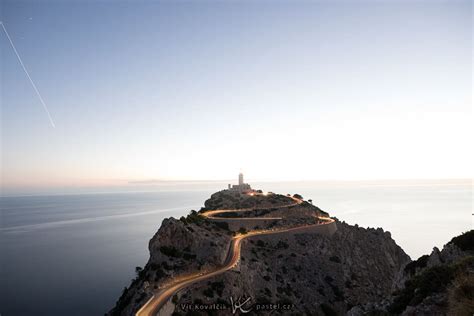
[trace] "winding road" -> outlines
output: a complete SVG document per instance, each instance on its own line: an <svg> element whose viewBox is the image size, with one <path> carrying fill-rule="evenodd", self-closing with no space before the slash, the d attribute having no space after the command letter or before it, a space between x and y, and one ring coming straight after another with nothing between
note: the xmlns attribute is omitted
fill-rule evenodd
<svg viewBox="0 0 474 316"><path fill-rule="evenodd" d="M254 230L244 234L237 234L232 238L229 250L223 266L211 271L201 272L179 278L175 278L171 283L164 286L159 290L137 311L136 316L155 316L158 312L172 296L182 289L192 284L218 275L234 268L239 262L241 254L241 244L243 239L258 235L262 235L277 234L281 233L308 229L317 226L333 223L335 221L328 217L318 217L321 222L314 224L307 224L302 226L286 228ZM251 219L255 220L281 219L281 217L263 217L241 218L214 217L219 214L233 212L240 212L264 209L269 209L267 208L253 208L229 210L215 210L200 214L210 219L241 220ZM296 202L271 208L284 208L300 204L304 201L291 197Z"/></svg>

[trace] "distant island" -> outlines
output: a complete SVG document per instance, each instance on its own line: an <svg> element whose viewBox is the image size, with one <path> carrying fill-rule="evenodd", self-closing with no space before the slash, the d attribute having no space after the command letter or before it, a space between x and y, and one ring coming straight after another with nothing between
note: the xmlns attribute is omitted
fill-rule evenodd
<svg viewBox="0 0 474 316"><path fill-rule="evenodd" d="M137 276L124 291L109 315L228 315L248 313L294 315L472 315L474 308L474 278L472 274L474 266L474 230L456 237L440 251L435 248L432 253L412 262L408 256L382 228L366 229L341 222L298 194L284 195L252 189L240 173L238 184L213 194L199 211L192 210L187 217L165 219L158 231L149 242L150 259L144 268L136 267Z"/></svg>

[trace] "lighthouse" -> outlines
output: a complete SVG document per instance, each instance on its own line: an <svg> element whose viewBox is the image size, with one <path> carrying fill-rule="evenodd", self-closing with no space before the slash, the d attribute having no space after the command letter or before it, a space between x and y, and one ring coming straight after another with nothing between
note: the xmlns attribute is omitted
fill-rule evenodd
<svg viewBox="0 0 474 316"><path fill-rule="evenodd" d="M250 185L246 183L244 183L244 176L242 172L238 174L238 183L237 185L233 185L229 184L228 187L228 189L233 191L237 191L241 193L244 193L249 191L252 190Z"/></svg>
<svg viewBox="0 0 474 316"><path fill-rule="evenodd" d="M244 178L243 173L239 173L238 180L238 185L241 186L244 184Z"/></svg>

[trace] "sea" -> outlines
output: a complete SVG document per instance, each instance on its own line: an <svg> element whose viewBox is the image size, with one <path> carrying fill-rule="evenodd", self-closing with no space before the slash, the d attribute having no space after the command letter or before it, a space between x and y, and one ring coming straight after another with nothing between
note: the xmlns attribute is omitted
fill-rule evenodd
<svg viewBox="0 0 474 316"><path fill-rule="evenodd" d="M198 210L212 193L224 188L221 184L210 184L200 190L199 186L167 189L151 187L134 188L133 192L117 192L82 194L18 196L0 197L1 217L0 261L1 265L0 312L1 316L40 315L77 315L84 316L103 315L112 308L123 290L135 275L135 267L145 265L149 257L148 242L159 228L164 218L184 216L192 209ZM425 181L317 182L261 182L252 185L265 191L287 194L298 193L340 220L363 227L380 227L391 232L393 239L414 259L431 252L434 247L442 248L452 237L472 229L472 180Z"/></svg>

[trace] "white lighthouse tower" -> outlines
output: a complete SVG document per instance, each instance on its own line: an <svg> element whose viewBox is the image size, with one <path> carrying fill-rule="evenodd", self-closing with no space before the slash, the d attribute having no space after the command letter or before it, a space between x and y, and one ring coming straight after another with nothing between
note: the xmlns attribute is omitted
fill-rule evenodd
<svg viewBox="0 0 474 316"><path fill-rule="evenodd" d="M252 190L250 185L246 183L244 183L244 176L242 172L238 174L238 183L237 185L233 185L229 184L228 187L229 190L237 191L241 193L247 192L251 190Z"/></svg>

